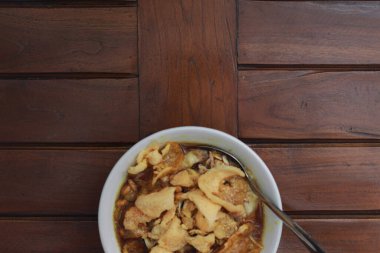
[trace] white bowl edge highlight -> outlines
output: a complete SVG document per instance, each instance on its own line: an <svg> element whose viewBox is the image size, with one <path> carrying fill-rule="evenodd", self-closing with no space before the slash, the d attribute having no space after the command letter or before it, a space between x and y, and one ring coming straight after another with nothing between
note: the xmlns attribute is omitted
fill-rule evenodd
<svg viewBox="0 0 380 253"><path fill-rule="evenodd" d="M124 154L115 165L111 171L107 179L103 188L100 200L98 216L98 221L100 237L103 248L106 253L115 253L120 251L115 232L113 219L114 205L121 185L125 180L128 168L135 164L135 160L139 152L153 142L164 143L170 141L206 144L219 147L231 153L243 163L248 169L252 170L262 191L280 208L282 208L281 198L276 184L272 175L266 165L256 153L244 143L238 139L226 133L210 128L190 126L184 126L163 130L153 134L139 141ZM264 209L264 227L263 242L264 248L260 253L276 253L280 241L282 229L282 223L266 206Z"/></svg>

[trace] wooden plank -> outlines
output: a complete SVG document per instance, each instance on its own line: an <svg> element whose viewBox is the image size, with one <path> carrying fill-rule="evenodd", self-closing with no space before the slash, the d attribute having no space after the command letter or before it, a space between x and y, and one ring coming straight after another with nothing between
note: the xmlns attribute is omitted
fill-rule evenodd
<svg viewBox="0 0 380 253"><path fill-rule="evenodd" d="M237 111L236 90L237 82L236 59L236 4L234 0L203 0L175 1L141 0L139 4L139 28L140 96L141 102L140 129L143 136L161 129L182 125L200 125L220 129L235 135L237 127Z"/></svg>
<svg viewBox="0 0 380 253"><path fill-rule="evenodd" d="M85 79L83 80L0 80L0 142L6 143L11 142L135 142L138 138L138 94L137 79Z"/></svg>
<svg viewBox="0 0 380 253"><path fill-rule="evenodd" d="M5 73L36 72L106 72L137 73L137 16L135 7L122 7L119 8L0 8L0 72Z"/></svg>
<svg viewBox="0 0 380 253"><path fill-rule="evenodd" d="M377 253L380 247L380 241L375 239L380 237L380 223L379 219L342 219L320 220L315 220L305 219L303 220L297 220L305 229L307 231L322 245L326 252L333 253ZM283 234L278 253L305 253L309 252L303 245L288 229L284 228Z"/></svg>
<svg viewBox="0 0 380 253"><path fill-rule="evenodd" d="M96 215L101 191L110 170L124 152L123 150L0 150L0 215Z"/></svg>
<svg viewBox="0 0 380 253"><path fill-rule="evenodd" d="M125 150L0 150L0 215L95 215L97 211L100 193L109 172L113 166ZM380 203L379 199L380 191L380 147L302 147L302 145L288 145L287 147L269 148L255 147L254 149L262 158L271 170L279 187L285 210L290 211L321 211L330 212L339 211L355 213L356 212L380 210Z"/></svg>
<svg viewBox="0 0 380 253"><path fill-rule="evenodd" d="M100 242L97 223L92 221L18 221L2 220L0 223L0 236L3 240L0 240L0 250L4 253L16 253L31 252L35 253L52 252L60 252L81 253L85 252L104 253Z"/></svg>
<svg viewBox="0 0 380 253"><path fill-rule="evenodd" d="M240 71L239 76L239 136L245 138L282 139L380 139L380 72L342 72L304 71L267 71Z"/></svg>
<svg viewBox="0 0 380 253"><path fill-rule="evenodd" d="M18 6L16 7L23 6L43 6L43 5L48 7L53 6L73 6L77 7L78 5L81 6L106 6L104 7L113 6L136 6L136 0L111 0L107 1L101 0L77 0L79 1L71 0L16 0L0 0L0 3L4 6Z"/></svg>
<svg viewBox="0 0 380 253"><path fill-rule="evenodd" d="M5 253L44 252L103 252L101 246L98 234L97 222L93 221L16 221L2 220L0 223L0 250ZM296 220L319 241L329 253L339 253L343 252L350 253L377 253L380 246L380 241L375 239L380 237L380 223L379 219L345 219L317 220L303 219L305 220ZM284 228L283 236L278 253L304 253L308 252L304 247L288 230Z"/></svg>
<svg viewBox="0 0 380 253"><path fill-rule="evenodd" d="M380 25L380 3L376 1L261 1L239 0L239 64L380 64L380 34L377 29Z"/></svg>
<svg viewBox="0 0 380 253"><path fill-rule="evenodd" d="M284 209L290 211L314 211L318 210L325 211L331 211L380 210L380 147L315 147L312 145L305 147L301 145L287 145L287 147L271 148L254 148L268 166L274 176L279 188L281 195Z"/></svg>

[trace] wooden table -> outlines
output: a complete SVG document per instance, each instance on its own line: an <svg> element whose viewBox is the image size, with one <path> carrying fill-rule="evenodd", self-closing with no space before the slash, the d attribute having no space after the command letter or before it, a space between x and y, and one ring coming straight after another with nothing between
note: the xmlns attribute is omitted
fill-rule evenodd
<svg viewBox="0 0 380 253"><path fill-rule="evenodd" d="M331 253L377 253L380 249L380 2L347 1L335 2L212 0L66 1L0 0L0 253L47 252L102 252L97 225L97 212L99 197L103 184L112 166L129 147L143 137L164 128L183 125L201 125L223 130L244 140L262 157L271 170L280 188L285 210L310 232ZM278 253L306 252L302 245L285 228Z"/></svg>

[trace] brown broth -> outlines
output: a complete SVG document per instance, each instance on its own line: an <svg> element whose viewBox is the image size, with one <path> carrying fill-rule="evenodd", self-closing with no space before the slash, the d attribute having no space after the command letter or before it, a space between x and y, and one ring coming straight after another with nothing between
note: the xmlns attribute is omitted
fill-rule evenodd
<svg viewBox="0 0 380 253"><path fill-rule="evenodd" d="M115 204L114 217L114 224L119 244L121 249L126 245L127 245L129 252L140 253L150 252L141 238L133 238L133 235L124 228L123 222L126 211L134 205L135 199L126 201L125 196L122 192L123 189L128 186L128 179L131 179L137 186L137 191L136 196L158 191L170 185L160 180L153 187L151 183L153 178L153 169L150 165L146 170L136 175L129 175L122 186ZM255 212L254 212L239 222L239 224L249 223L253 225L254 229L252 236L255 241L262 245L262 238L264 222L263 206L261 202L259 202L258 206ZM202 150L202 148L198 148L196 144L181 144L182 149L185 154L190 151L196 149ZM212 249L212 253L216 253L220 251L223 244L218 246L216 243ZM181 253L188 253L197 252L193 247L187 247L189 248ZM117 205L118 201L124 201L125 205ZM229 161L234 167L239 167L238 165L229 160ZM153 226L152 221L148 226L149 231ZM260 252L260 250L256 250L251 252L253 253ZM182 192L185 192L189 189L184 188ZM197 169L194 164L193 169ZM224 239L223 243L224 243L228 240ZM201 165L206 161L202 161Z"/></svg>

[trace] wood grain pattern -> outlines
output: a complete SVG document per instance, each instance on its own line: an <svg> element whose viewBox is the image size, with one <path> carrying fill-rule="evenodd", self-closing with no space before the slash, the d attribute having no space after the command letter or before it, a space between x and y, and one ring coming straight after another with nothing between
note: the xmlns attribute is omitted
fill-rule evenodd
<svg viewBox="0 0 380 253"><path fill-rule="evenodd" d="M236 4L234 0L203 0L175 1L141 0L139 4L139 44L141 113L140 128L143 136L161 129L182 125L200 125L220 129L232 134L236 134L237 124L237 115L236 88L237 82L236 59Z"/></svg>
<svg viewBox="0 0 380 253"><path fill-rule="evenodd" d="M110 170L125 150L101 150L0 150L0 204L0 215L21 215L25 214L42 215L96 215L101 190ZM370 211L380 210L380 147L319 147L296 145L289 145L285 147L273 148L254 147L255 151L259 154L268 166L273 174L280 190L285 210L292 211L311 211L315 213L319 211L329 212L336 211Z"/></svg>
<svg viewBox="0 0 380 253"><path fill-rule="evenodd" d="M66 252L75 253L91 252L96 253L102 253L104 252L100 243L97 223L90 221L16 221L0 220L0 236L3 240L0 240L0 248L2 253L22 253L27 252L40 253L51 252L62 253Z"/></svg>
<svg viewBox="0 0 380 253"><path fill-rule="evenodd" d="M239 136L244 138L287 139L380 139L380 72L341 72L299 71L274 71L239 71Z"/></svg>
<svg viewBox="0 0 380 253"><path fill-rule="evenodd" d="M0 177L0 215L96 215L98 207L101 191L109 172L124 152L121 150L0 150L0 166L1 170Z"/></svg>
<svg viewBox="0 0 380 253"><path fill-rule="evenodd" d="M82 80L0 80L0 142L110 142L135 142L138 137L138 88L136 79L86 79Z"/></svg>
<svg viewBox="0 0 380 253"><path fill-rule="evenodd" d="M380 23L380 3L376 1L261 1L239 0L239 63L248 64L380 64L380 34L378 30Z"/></svg>
<svg viewBox="0 0 380 253"><path fill-rule="evenodd" d="M297 220L301 226L303 226L323 247L328 253L377 253L380 246L380 241L375 239L380 237L380 221L377 219L369 219L365 220L361 219L342 219L320 220L314 220L306 219L304 220ZM283 234L278 253L306 253L308 252L301 242L288 230L284 228Z"/></svg>
<svg viewBox="0 0 380 253"><path fill-rule="evenodd" d="M380 147L315 147L312 145L305 147L301 145L287 145L287 147L273 148L254 148L271 170L279 188L282 198L284 210L295 211L305 210L314 212L326 210L352 211L359 210L380 210Z"/></svg>
<svg viewBox="0 0 380 253"><path fill-rule="evenodd" d="M36 72L106 72L137 73L137 16L135 7L124 7L120 8L4 8L0 9L0 72L5 73Z"/></svg>
<svg viewBox="0 0 380 253"><path fill-rule="evenodd" d="M98 235L97 223L93 221L15 221L2 220L0 223L0 249L5 253L16 253L33 252L37 253L48 252L103 252ZM327 252L332 253L339 253L343 252L352 253L377 253L380 246L380 241L375 239L380 236L380 221L377 219L372 219L364 220L360 219L324 220L307 220L296 220L304 227L323 245ZM284 229L283 236L278 253L307 253L306 249L288 230Z"/></svg>
<svg viewBox="0 0 380 253"><path fill-rule="evenodd" d="M69 6L71 7L86 6L90 7L101 6L107 7L112 6L117 6L121 7L130 6L136 6L136 0L110 0L106 1L102 0L0 0L1 6L6 7L13 6L18 7L22 6L33 7L46 6L44 7L59 6Z"/></svg>

